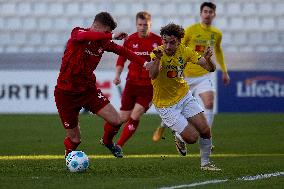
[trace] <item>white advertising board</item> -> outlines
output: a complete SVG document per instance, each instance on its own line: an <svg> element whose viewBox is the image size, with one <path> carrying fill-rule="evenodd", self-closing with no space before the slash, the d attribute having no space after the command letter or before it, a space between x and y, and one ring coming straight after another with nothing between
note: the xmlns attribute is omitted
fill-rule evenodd
<svg viewBox="0 0 284 189"><path fill-rule="evenodd" d="M55 105L53 92L55 86L58 73L57 71L42 71L36 70L34 71L0 71L0 113L57 113L56 105ZM115 71L96 71L97 83L98 88L100 88L105 95L109 97L109 99L116 109L119 110L120 106L120 97L119 88L112 83L114 77ZM126 73L124 71L122 74L122 81L121 88L123 89L125 82ZM155 110L152 106L148 113L155 113Z"/></svg>

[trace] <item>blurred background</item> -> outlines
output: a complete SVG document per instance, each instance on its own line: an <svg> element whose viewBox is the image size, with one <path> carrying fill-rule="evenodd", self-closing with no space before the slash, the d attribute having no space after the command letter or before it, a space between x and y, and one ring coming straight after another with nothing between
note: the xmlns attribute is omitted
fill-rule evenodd
<svg viewBox="0 0 284 189"><path fill-rule="evenodd" d="M0 0L0 113L57 113L53 97L53 91L60 65L61 57L63 53L65 44L69 37L71 29L76 26L87 27L91 25L95 15L103 10L111 13L118 23L118 28L114 31L124 31L130 33L136 32L135 21L135 16L138 11L147 10L152 14L152 31L158 34L160 28L170 22L174 22L185 27L199 21L199 6L204 1L182 0L171 1L167 0L103 0L12 0L8 1ZM230 86L224 87L220 79L220 71L216 72L217 105L216 112L284 112L284 6L284 0L240 0L236 1L228 0L213 1L217 6L217 16L214 25L223 31L223 49L225 56L225 61L228 67L232 82ZM97 70L98 80L98 85L110 98L113 104L118 108L120 103L119 91L112 83L116 59L116 55L106 52Z"/></svg>

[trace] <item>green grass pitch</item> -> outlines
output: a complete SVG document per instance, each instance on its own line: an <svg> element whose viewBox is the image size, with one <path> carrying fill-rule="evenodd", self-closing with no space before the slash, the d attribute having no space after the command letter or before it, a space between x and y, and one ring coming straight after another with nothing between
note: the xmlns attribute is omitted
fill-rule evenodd
<svg viewBox="0 0 284 189"><path fill-rule="evenodd" d="M118 160L112 156L107 149L99 144L99 140L103 132L103 120L93 115L80 115L80 122L82 133L82 142L79 149L84 151L90 158L90 168L87 172L78 174L67 172L65 166L63 142L65 133L57 115L0 115L0 188L38 188L103 188L107 189L118 188L151 188L230 188L284 188L284 114L262 114L218 114L215 118L213 130L213 142L216 147L212 155L212 161L221 168L223 172L201 172L199 166L200 162L198 144L188 145L189 156L181 157L177 154L170 129L166 130L165 138L155 144L151 139L153 131L159 124L159 119L157 115L145 115L141 121L138 130L124 148L124 158ZM248 176L253 179L239 179Z"/></svg>

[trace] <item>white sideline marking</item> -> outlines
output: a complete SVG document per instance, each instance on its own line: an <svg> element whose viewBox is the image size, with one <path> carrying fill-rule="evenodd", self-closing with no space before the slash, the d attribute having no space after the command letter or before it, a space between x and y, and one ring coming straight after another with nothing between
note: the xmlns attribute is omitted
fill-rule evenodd
<svg viewBox="0 0 284 189"><path fill-rule="evenodd" d="M213 184L225 182L229 181L229 179L224 179L226 180L212 180L201 182L188 184L186 185L182 185L166 187L157 188L160 189L172 189L183 188L188 187L186 188L193 187L203 185ZM263 174L252 176L246 176L235 179L236 180L251 181L255 180L266 179L271 177L284 176L284 172L277 172L275 173Z"/></svg>
<svg viewBox="0 0 284 189"><path fill-rule="evenodd" d="M183 185L168 187L164 187L158 189L175 189L179 188L192 187L204 185L211 184L219 183L229 181L226 179L224 180L214 180L202 182L189 184L187 185Z"/></svg>
<svg viewBox="0 0 284 189"><path fill-rule="evenodd" d="M277 173L263 174L262 174L254 176L247 176L236 179L239 180L243 180L248 181L255 180L264 179L272 177L283 176L284 174L284 172L275 172Z"/></svg>

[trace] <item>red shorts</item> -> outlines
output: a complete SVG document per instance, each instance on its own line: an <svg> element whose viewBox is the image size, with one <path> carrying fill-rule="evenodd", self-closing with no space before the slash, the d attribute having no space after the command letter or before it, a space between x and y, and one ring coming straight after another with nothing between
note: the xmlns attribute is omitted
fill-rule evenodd
<svg viewBox="0 0 284 189"><path fill-rule="evenodd" d="M71 129L77 127L78 123L78 118L80 110L83 108L95 114L109 103L109 101L98 88L91 88L83 92L79 93L74 93L66 91L56 88L54 92L55 100L59 115L63 125L65 129Z"/></svg>
<svg viewBox="0 0 284 189"><path fill-rule="evenodd" d="M153 94L153 89L152 85L148 85L144 86L132 84L128 82L127 81L122 95L121 103L121 107L120 110L126 111L130 111L135 107L133 106L137 103L144 107L145 111L145 112L151 107Z"/></svg>

